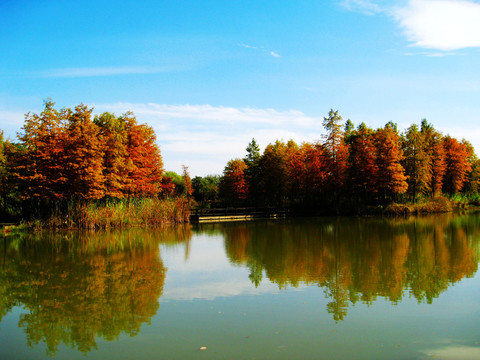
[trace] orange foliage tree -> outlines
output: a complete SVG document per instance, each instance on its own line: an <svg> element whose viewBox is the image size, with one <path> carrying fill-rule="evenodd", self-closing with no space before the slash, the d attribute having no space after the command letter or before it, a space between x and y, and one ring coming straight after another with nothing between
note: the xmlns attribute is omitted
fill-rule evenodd
<svg viewBox="0 0 480 360"><path fill-rule="evenodd" d="M352 189L352 193L366 201L368 197L372 197L378 192L378 182L379 170L377 162L377 149L374 140L374 132L363 123L359 125L357 130L352 132L349 138L350 150L349 154L348 169L350 188Z"/></svg>
<svg viewBox="0 0 480 360"><path fill-rule="evenodd" d="M406 192L408 187L404 169L401 164L403 157L403 152L401 148L399 135L394 124L388 123L385 127L377 130L375 136L375 143L377 150L377 161L379 173L378 181L379 189L383 194L385 199L392 199L398 194L402 194Z"/></svg>
<svg viewBox="0 0 480 360"><path fill-rule="evenodd" d="M235 205L239 205L243 203L247 197L248 193L248 186L247 182L245 178L245 171L247 167L244 160L240 159L235 159L229 161L224 169L223 176L220 183L220 191L224 199L230 204Z"/></svg>
<svg viewBox="0 0 480 360"><path fill-rule="evenodd" d="M267 205L282 206L289 202L292 196L292 191L291 162L295 154L298 150L298 146L292 139L287 143L278 140L273 144L268 144L260 161L261 175L261 182L262 192Z"/></svg>
<svg viewBox="0 0 480 360"><path fill-rule="evenodd" d="M445 152L446 171L443 186L443 191L449 194L454 194L460 192L467 178L468 173L470 172L472 168L469 159L472 155L472 154L468 146L464 143L459 143L456 139L449 136L446 136L443 141L443 144Z"/></svg>
<svg viewBox="0 0 480 360"><path fill-rule="evenodd" d="M92 109L88 109L85 105L78 105L73 113L69 116L65 136L65 166L69 195L74 198L87 200L104 198L105 192L105 178L103 172L104 147L98 135L99 131L98 126L92 121L91 117Z"/></svg>
<svg viewBox="0 0 480 360"><path fill-rule="evenodd" d="M83 104L76 106L74 110L68 109L55 110L53 101L47 100L43 111L39 114L27 114L18 144L9 144L5 151L5 158L2 162L7 173L6 178L10 187L24 203L22 206L26 211L25 215L40 215L39 211L47 213L66 206L67 202L72 199L86 201L105 198L142 197L152 197L160 194L163 171L163 163L153 129L145 124L137 124L135 117L130 112L118 118L106 112L92 119L92 110Z"/></svg>
<svg viewBox="0 0 480 360"><path fill-rule="evenodd" d="M136 197L151 196L158 194L160 187L160 183L163 171L163 164L159 149L156 143L156 137L152 128L144 124L138 125L133 114L129 113L124 117L127 124L128 140L127 146L129 170L128 177L128 195Z"/></svg>

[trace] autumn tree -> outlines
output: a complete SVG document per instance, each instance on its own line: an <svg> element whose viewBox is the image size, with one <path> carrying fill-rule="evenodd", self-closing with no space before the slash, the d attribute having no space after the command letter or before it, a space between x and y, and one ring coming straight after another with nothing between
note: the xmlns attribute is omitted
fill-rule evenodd
<svg viewBox="0 0 480 360"><path fill-rule="evenodd" d="M245 163L242 159L235 159L229 161L226 166L223 172L223 176L220 183L220 191L224 199L230 204L234 205L238 205L243 204L246 199L248 195L248 186L247 182L245 178L245 171L247 167Z"/></svg>
<svg viewBox="0 0 480 360"><path fill-rule="evenodd" d="M295 180L294 187L300 194L301 203L307 204L311 207L315 207L324 202L322 197L325 197L326 186L328 178L328 165L326 161L325 151L323 147L317 144L304 143L294 155L291 161L291 177Z"/></svg>
<svg viewBox="0 0 480 360"><path fill-rule="evenodd" d="M191 199L193 192L192 182L189 174L188 167L184 165L182 165L183 173L183 179L185 187L185 194L188 199Z"/></svg>
<svg viewBox="0 0 480 360"><path fill-rule="evenodd" d="M260 161L261 175L261 180L262 192L267 205L282 206L288 204L289 200L292 196L292 186L290 168L291 161L299 146L292 140L286 143L277 140L276 142L267 146Z"/></svg>
<svg viewBox="0 0 480 360"><path fill-rule="evenodd" d="M99 128L92 120L91 116L92 110L82 104L75 107L75 111L68 117L65 145L65 162L66 176L68 180L68 195L76 199L90 200L103 198L105 194L105 177L103 173L103 166L104 148L99 136Z"/></svg>
<svg viewBox="0 0 480 360"><path fill-rule="evenodd" d="M377 160L377 155L378 151L375 144L374 131L370 129L362 122L355 131L351 131L348 141L350 146L348 162L349 186L355 196L361 201L366 201L374 197L378 190L378 182L379 170Z"/></svg>
<svg viewBox="0 0 480 360"><path fill-rule="evenodd" d="M460 143L454 138L447 136L443 140L443 144L445 152L445 157L446 171L443 184L443 190L445 193L452 194L458 193L462 190L463 186L467 179L468 174L472 168L469 158L473 155L470 149L465 142Z"/></svg>
<svg viewBox="0 0 480 360"><path fill-rule="evenodd" d="M443 137L439 132L434 129L433 125L429 124L426 119L423 119L421 123L421 132L424 139L426 151L430 160L429 162L430 168L430 183L428 187L432 196L435 196L441 193L444 175L446 170L445 157L445 151L443 145Z"/></svg>
<svg viewBox="0 0 480 360"><path fill-rule="evenodd" d="M0 129L0 181L1 203L1 211L0 215L2 219L6 219L7 190L7 175L6 160L5 147L4 132Z"/></svg>
<svg viewBox="0 0 480 360"><path fill-rule="evenodd" d="M384 128L378 129L375 134L375 145L377 149L378 181L379 190L383 193L384 199L392 199L398 194L402 194L406 192L408 188L408 185L406 181L405 171L401 164L403 157L403 153L400 142L400 137L397 131L395 124L387 123Z"/></svg>
<svg viewBox="0 0 480 360"><path fill-rule="evenodd" d="M129 167L133 164L127 160L129 155L127 150L128 138L127 125L125 121L125 117L117 117L111 113L106 112L94 117L94 123L99 127L99 135L104 147L103 168L103 175L105 179L105 196L111 198L121 198L125 197L127 191Z"/></svg>
<svg viewBox="0 0 480 360"><path fill-rule="evenodd" d="M67 181L67 175L64 171L66 150L64 131L65 124L71 113L70 109L55 110L53 101L47 100L44 105L44 109L39 115L30 113L26 115L25 122L19 137L22 147L22 153L17 152L18 161L13 175L21 188L22 198L36 201L45 200L60 199L65 197L64 191Z"/></svg>
<svg viewBox="0 0 480 360"><path fill-rule="evenodd" d="M152 128L145 124L138 124L132 113L128 113L124 115L124 120L127 126L128 178L127 190L128 196L139 197L146 197L158 195L160 188L160 184L163 172L163 163L159 149L156 143L156 137Z"/></svg>
<svg viewBox="0 0 480 360"><path fill-rule="evenodd" d="M428 144L426 141L425 131L427 130L427 126L422 126L422 131L419 130L417 124L412 124L407 130L403 138L403 145L404 157L403 162L408 184L408 191L414 203L418 194L427 195L431 193L432 171L432 158L428 148Z"/></svg>

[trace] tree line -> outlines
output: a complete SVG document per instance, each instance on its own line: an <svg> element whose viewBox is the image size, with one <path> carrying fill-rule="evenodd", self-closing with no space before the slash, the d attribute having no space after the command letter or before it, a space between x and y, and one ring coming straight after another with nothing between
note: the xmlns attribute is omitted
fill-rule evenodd
<svg viewBox="0 0 480 360"><path fill-rule="evenodd" d="M17 142L4 139L0 130L0 188L1 218L39 218L54 213L66 214L72 202L78 204L145 199L165 199L182 198L189 202L193 196L198 206L288 206L308 212L362 212L368 207L382 206L394 202L416 202L459 194L476 195L479 189L480 163L470 142L443 135L424 119L420 125L413 124L400 134L395 123L389 122L383 128L372 129L362 123L356 128L349 119L344 123L337 111L331 110L322 122L326 132L318 142L297 144L292 140L286 142L278 140L268 145L262 154L255 138L247 145L245 157L229 160L222 174L191 178L185 166L182 175L164 171L162 159L153 128L145 124L139 124L133 114L128 112L120 116L107 112L94 116L91 109L84 105L57 110L51 100L47 100L41 114L27 114ZM172 214L181 208L182 215L175 218L188 218L188 212L183 202L170 207ZM152 209L166 208L162 206L148 206Z"/></svg>
<svg viewBox="0 0 480 360"><path fill-rule="evenodd" d="M148 198L164 198L179 195L171 178L164 174L163 162L153 129L145 124L139 124L133 114L129 112L119 116L106 112L92 117L92 110L81 103L73 109L67 108L57 110L51 100L47 100L43 111L39 114L27 114L21 131L18 135L18 143L3 139L3 133L0 131L0 177L2 212L3 218L8 218L9 214L20 212L23 218L44 216L65 208L73 202L83 203L101 200L114 200ZM183 195L192 193L187 169L184 167L184 180Z"/></svg>
<svg viewBox="0 0 480 360"><path fill-rule="evenodd" d="M313 211L359 212L367 206L385 205L395 201L416 203L444 195L467 194L478 194L480 164L471 144L465 140L460 141L450 136L444 136L424 119L420 125L413 124L403 133L399 132L396 124L389 122L384 127L374 130L361 123L356 129L351 120L344 122L337 111L331 110L322 122L326 131L321 140L314 143L305 142L298 146L293 140L286 142L278 140L266 147L262 154L254 138L248 145L245 157L230 160L226 165L222 177L193 178L196 201L210 200L226 206L292 206ZM216 186L216 193L210 189ZM205 191L209 184L210 192Z"/></svg>

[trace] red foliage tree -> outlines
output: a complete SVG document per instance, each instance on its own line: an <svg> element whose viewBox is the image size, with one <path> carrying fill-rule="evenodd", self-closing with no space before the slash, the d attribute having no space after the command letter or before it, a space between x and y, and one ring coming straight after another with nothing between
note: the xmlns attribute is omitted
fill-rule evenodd
<svg viewBox="0 0 480 360"><path fill-rule="evenodd" d="M127 125L128 143L127 141L128 163L128 178L127 191L129 195L135 197L154 196L158 194L160 189L160 184L163 172L163 164L159 149L156 143L156 137L152 128L144 124L138 125L135 118L132 113L127 113L124 118Z"/></svg>
<svg viewBox="0 0 480 360"><path fill-rule="evenodd" d="M245 178L245 171L247 167L245 163L242 159L235 159L229 161L226 166L223 173L223 177L220 184L220 191L225 199L230 203L234 205L238 205L242 203L247 198L248 192L248 187L247 182Z"/></svg>

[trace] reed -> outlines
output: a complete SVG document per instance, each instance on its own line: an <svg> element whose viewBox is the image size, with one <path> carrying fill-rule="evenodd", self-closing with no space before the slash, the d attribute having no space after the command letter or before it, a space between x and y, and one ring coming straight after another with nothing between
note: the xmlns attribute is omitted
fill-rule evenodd
<svg viewBox="0 0 480 360"><path fill-rule="evenodd" d="M421 202L415 203L392 203L387 206L384 211L384 215L392 215L396 216L400 215L419 214L439 213L452 211L454 208L454 202L444 196L437 196L432 198L422 200Z"/></svg>
<svg viewBox="0 0 480 360"><path fill-rule="evenodd" d="M189 200L183 197L168 199L148 198L124 200L113 200L83 203L78 203L72 202L62 211L56 211L43 222L44 227L52 229L65 228L98 229L118 228L140 226L151 226L178 223L184 223L189 221L190 211L190 205Z"/></svg>

